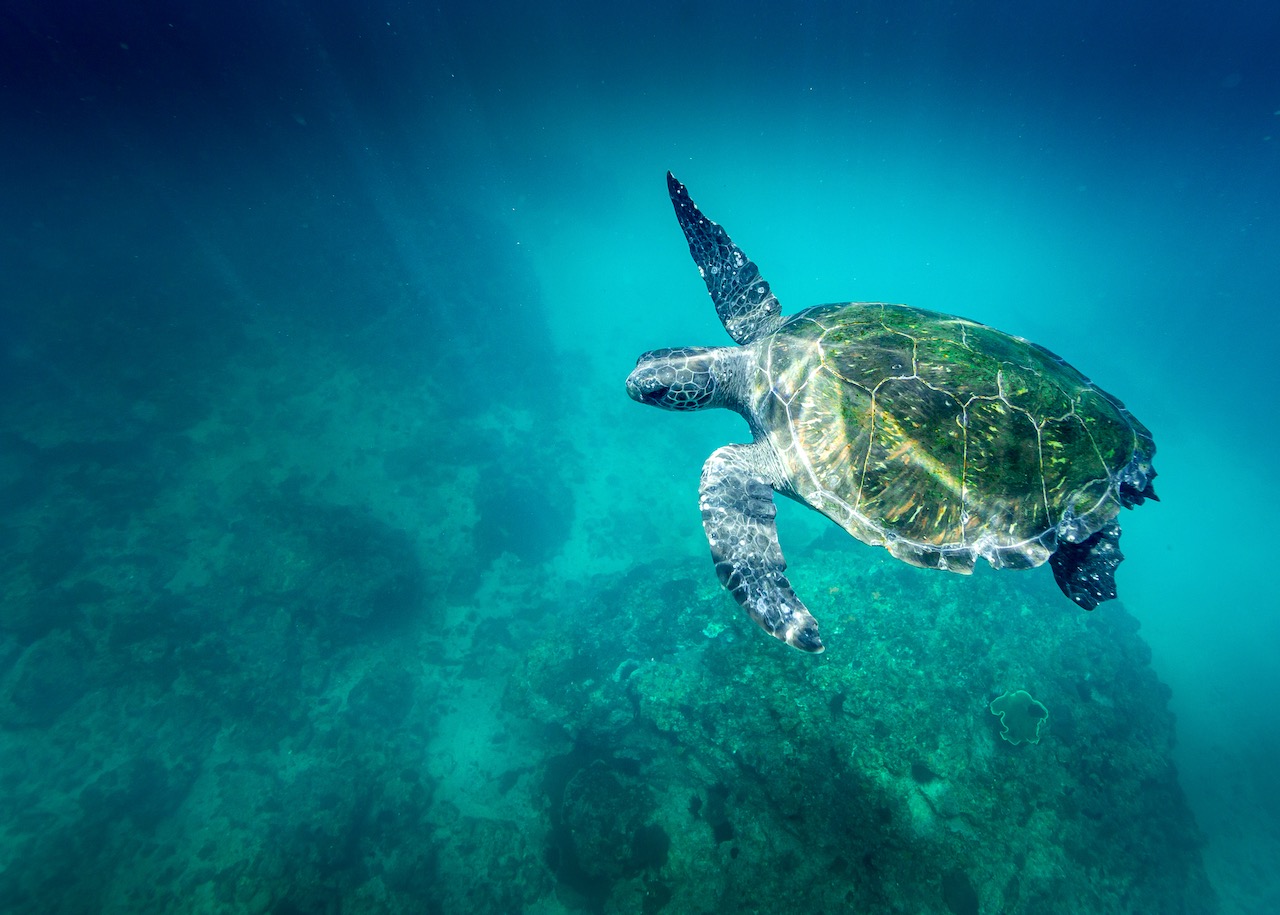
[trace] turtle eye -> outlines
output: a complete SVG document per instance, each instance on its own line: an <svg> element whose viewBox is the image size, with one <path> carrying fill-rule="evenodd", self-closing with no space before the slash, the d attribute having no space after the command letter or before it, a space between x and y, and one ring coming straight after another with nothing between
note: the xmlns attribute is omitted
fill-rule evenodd
<svg viewBox="0 0 1280 915"><path fill-rule="evenodd" d="M663 402L667 397L670 391L670 387L664 386L659 387L647 392L643 395L646 400L655 404Z"/></svg>

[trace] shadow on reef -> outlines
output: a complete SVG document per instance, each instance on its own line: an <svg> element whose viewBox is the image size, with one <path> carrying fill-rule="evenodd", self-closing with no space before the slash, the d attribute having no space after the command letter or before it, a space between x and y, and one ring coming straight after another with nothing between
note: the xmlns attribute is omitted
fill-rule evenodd
<svg viewBox="0 0 1280 915"><path fill-rule="evenodd" d="M549 804L550 828L546 856L547 865L556 876L567 904L593 912L603 912L618 882L640 878L644 884L644 912L656 911L655 904L670 898L670 889L653 877L667 862L671 839L661 826L651 822L657 811L653 794L644 782L640 765L634 760L614 758L605 751L577 745L568 753L547 760L542 784Z"/></svg>
<svg viewBox="0 0 1280 915"><path fill-rule="evenodd" d="M1173 720L1134 620L1117 604L1088 615L1063 602L1049 581L981 573L966 581L902 567L863 551L859 556L813 553L797 564L796 587L811 595L830 647L819 659L781 650L752 626L700 568L641 567L584 600L533 647L506 692L509 708L564 730L574 749L543 764L553 824L547 858L566 898L588 911L908 911L943 915L1154 912L1202 915L1217 908L1199 856L1201 842L1172 766ZM1025 687L1051 710L1039 743L1009 744L988 705L997 695ZM664 853L637 867L635 850L643 830L662 830Z"/></svg>
<svg viewBox="0 0 1280 915"><path fill-rule="evenodd" d="M290 606L296 620L335 642L371 637L387 629L403 628L417 622L427 597L423 571L413 539L407 532L390 526L360 508L315 502L288 481L275 494L261 493L249 497L255 508L232 525L229 551L236 559L232 574L240 579L252 600Z"/></svg>
<svg viewBox="0 0 1280 915"><path fill-rule="evenodd" d="M573 498L567 486L544 468L529 467L530 457L539 456L550 464L554 460L552 455L538 455L518 459L512 453L513 468L488 467L482 472L477 507L480 516L475 531L476 553L486 564L507 551L528 562L542 562L555 555L563 545L571 529Z"/></svg>

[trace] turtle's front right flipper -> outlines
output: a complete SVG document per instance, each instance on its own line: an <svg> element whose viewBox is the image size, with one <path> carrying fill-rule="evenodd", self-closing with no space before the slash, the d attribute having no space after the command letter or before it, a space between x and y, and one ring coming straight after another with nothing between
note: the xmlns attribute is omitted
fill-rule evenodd
<svg viewBox="0 0 1280 915"><path fill-rule="evenodd" d="M704 465L700 490L700 508L717 573L723 585L765 631L798 649L814 653L824 651L816 621L794 592L785 574L786 564L777 537L773 492L762 445L729 445L715 451Z"/></svg>

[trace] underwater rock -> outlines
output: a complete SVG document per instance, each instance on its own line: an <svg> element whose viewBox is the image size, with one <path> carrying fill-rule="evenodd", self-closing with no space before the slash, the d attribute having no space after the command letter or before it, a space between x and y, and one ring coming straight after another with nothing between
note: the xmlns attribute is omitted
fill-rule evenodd
<svg viewBox="0 0 1280 915"><path fill-rule="evenodd" d="M366 673L351 690L346 699L346 711L351 725L354 729L371 731L395 729L401 725L414 704L416 681L409 671L383 663Z"/></svg>
<svg viewBox="0 0 1280 915"><path fill-rule="evenodd" d="M952 915L979 915L980 910L978 896L967 874L962 870L956 868L945 873L942 878L942 892L943 900Z"/></svg>
<svg viewBox="0 0 1280 915"><path fill-rule="evenodd" d="M21 654L7 676L0 678L0 725L11 727L43 727L51 724L91 689L92 685L85 667L92 655L91 648L82 641L65 632L54 632L38 640Z"/></svg>
<svg viewBox="0 0 1280 915"><path fill-rule="evenodd" d="M592 747L583 745L549 762L544 785L552 805L546 860L551 873L555 875L561 898L569 905L599 912L622 899L647 898L645 879L667 864L672 839L662 825L653 821L657 813L653 794L637 776L638 766L634 760L600 757ZM630 911L626 904L612 907L622 911Z"/></svg>
<svg viewBox="0 0 1280 915"><path fill-rule="evenodd" d="M593 880L615 881L628 874L636 857L635 839L653 808L645 788L633 779L625 777L601 760L596 760L572 776L565 786L560 808L560 821L568 835L576 867Z"/></svg>
<svg viewBox="0 0 1280 915"><path fill-rule="evenodd" d="M152 756L127 761L117 768L102 773L81 792L79 799L86 821L113 822L127 818L145 829L151 829L180 806L195 778L195 768L189 765L169 766Z"/></svg>
<svg viewBox="0 0 1280 915"><path fill-rule="evenodd" d="M454 264L454 283L429 270L442 294L411 299L402 275L371 291L365 273L353 287L386 312L382 322L326 286L322 296L292 269L281 275L291 301L309 301L291 320L282 308L243 341L216 280L183 268L163 290L156 283L157 260L136 274L154 304L184 303L175 320L125 308L133 291L100 297L88 314L66 308L35 355L58 354L57 371L81 362L69 386L32 384L5 390L0 483L6 534L0 583L0 773L6 815L0 818L0 910L6 914L207 912L314 913L520 912L553 893L542 795L529 796L550 744L496 720L502 678L531 640L523 634L560 592L529 600L541 587L492 591L512 565L528 568L560 548L572 522L573 429L564 425L560 360L550 358L530 385L527 361L511 357L511 339L540 352L553 352L536 291L506 263L514 245L483 242L442 219L430 255ZM627 868L658 868L665 834L642 822L629 838ZM441 735L440 720L450 714L490 725ZM355 319L362 333L323 338L339 322ZM405 332L405 318L421 304L423 333ZM617 729L631 720L608 708ZM354 344L368 360L353 366Z"/></svg>
<svg viewBox="0 0 1280 915"><path fill-rule="evenodd" d="M301 622L327 632L335 641L364 637L381 628L409 623L422 608L425 598L425 576L413 540L406 531L395 528L357 507L317 503L284 484L277 493L262 495L259 509L236 526L232 549L242 578L253 583L255 592L296 606Z"/></svg>
<svg viewBox="0 0 1280 915"><path fill-rule="evenodd" d="M561 481L518 469L522 463L530 460L530 456L513 454L508 455L511 466L488 467L483 471L477 495L477 506L480 516L474 532L477 558L484 562L492 561L504 552L510 552L529 562L544 562L561 548L570 531L573 514L573 493ZM544 461L551 462L549 455Z"/></svg>
<svg viewBox="0 0 1280 915"><path fill-rule="evenodd" d="M860 563L849 563L847 552L809 556L795 586L825 597L814 605L834 639L825 655L799 658L757 638L726 597L705 601L631 581L606 582L550 624L507 688L512 709L635 761L637 778L655 798L681 798L655 807L647 820L670 836L669 855L650 875L668 891L670 911L826 911L973 913L1167 912L1200 915L1217 909L1201 858L1202 841L1172 768L1173 717L1132 619L1118 603L1087 615L1067 605L1045 584L983 572L964 582L870 559L859 550ZM1014 753L991 725L989 699L1011 681L1041 684L1019 707L1033 737L1038 709L1061 709L1070 741L1049 728ZM623 836L596 829L613 873L620 873ZM600 776L600 805L626 793ZM627 892L620 881L602 907L621 906ZM629 724L610 723L609 708L632 710ZM702 631L712 621L727 624L719 637L707 640ZM645 817L608 808L629 824ZM1076 686L1087 674L1091 692L1085 700ZM678 560L668 577L686 575Z"/></svg>

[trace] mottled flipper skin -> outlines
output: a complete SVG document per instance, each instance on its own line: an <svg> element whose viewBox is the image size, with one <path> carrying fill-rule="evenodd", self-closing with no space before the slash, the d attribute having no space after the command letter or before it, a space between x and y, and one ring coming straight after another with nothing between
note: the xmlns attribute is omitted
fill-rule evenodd
<svg viewBox="0 0 1280 915"><path fill-rule="evenodd" d="M784 484L776 477L771 454L764 444L740 445L720 447L705 463L701 479L700 504L704 527L719 580L745 610L768 633L803 651L819 653L824 650L816 621L796 595L784 573L787 566L779 544L775 520L774 488Z"/></svg>
<svg viewBox="0 0 1280 915"><path fill-rule="evenodd" d="M782 322L780 305L754 263L747 258L720 226L703 216L691 199L684 186L668 171L667 180L670 197L679 223L687 239L691 254L707 286L720 318L731 337L739 344L751 342L772 331Z"/></svg>
<svg viewBox="0 0 1280 915"><path fill-rule="evenodd" d="M1064 594L1086 610L1093 610L1100 603L1117 597L1114 572L1124 558L1119 546L1120 526L1113 520L1079 544L1061 540L1049 560L1056 581Z"/></svg>

